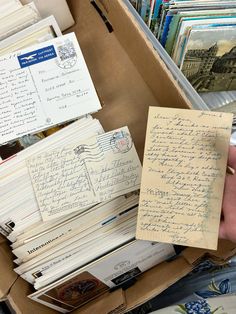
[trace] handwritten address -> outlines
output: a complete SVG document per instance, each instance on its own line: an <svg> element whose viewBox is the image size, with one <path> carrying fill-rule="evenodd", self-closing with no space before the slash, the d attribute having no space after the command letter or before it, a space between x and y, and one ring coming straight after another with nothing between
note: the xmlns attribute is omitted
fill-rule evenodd
<svg viewBox="0 0 236 314"><path fill-rule="evenodd" d="M141 165L136 151L132 143L129 132L127 127L91 138L72 147L64 147L52 150L33 157L28 160L28 166L39 206L43 219L47 220L67 214L74 211L81 211L96 204L122 195L140 188L141 174ZM113 145L114 134L116 134L115 143L120 145L117 151L117 146Z"/></svg>

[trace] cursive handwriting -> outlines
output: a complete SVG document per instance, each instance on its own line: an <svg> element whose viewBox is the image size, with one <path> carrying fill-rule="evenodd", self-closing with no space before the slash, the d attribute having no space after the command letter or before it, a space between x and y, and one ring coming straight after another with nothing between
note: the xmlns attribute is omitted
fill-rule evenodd
<svg viewBox="0 0 236 314"><path fill-rule="evenodd" d="M152 108L149 117L145 151L142 187L140 197L138 233L143 234L151 234L150 238L146 237L148 239L179 244L213 248L216 244L220 215L222 197L229 138L231 127L231 115L225 115L212 112L203 112L183 110Z"/></svg>
<svg viewBox="0 0 236 314"><path fill-rule="evenodd" d="M42 215L45 220L77 210L82 210L99 202L105 201L135 190L139 189L140 185L141 166L135 148L131 144L131 149L127 151L122 151L122 146L120 153L114 151L111 142L114 132L109 132L87 140L86 144L82 142L72 147L64 147L47 152L41 154L33 157L28 161L28 165L35 192ZM128 128L123 128L128 135ZM98 143L103 142L103 147Z"/></svg>
<svg viewBox="0 0 236 314"><path fill-rule="evenodd" d="M1 114L0 133L2 137L11 135L9 134L14 134L14 130L18 129L23 127L27 129L29 127L36 121L37 115L37 108L36 103L38 99L35 89L32 89L31 82L30 74L28 69L19 69L14 71L10 71L6 69L0 71L0 110Z"/></svg>

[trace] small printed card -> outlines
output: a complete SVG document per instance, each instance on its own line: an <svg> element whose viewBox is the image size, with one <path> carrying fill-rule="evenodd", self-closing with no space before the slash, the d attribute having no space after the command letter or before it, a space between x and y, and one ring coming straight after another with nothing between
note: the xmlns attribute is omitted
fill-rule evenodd
<svg viewBox="0 0 236 314"><path fill-rule="evenodd" d="M6 55L0 57L0 114L1 118L0 129L0 144L13 140L27 134L34 133L60 123L71 120L83 115L97 111L101 108L99 100L74 32L33 46L29 48Z"/></svg>
<svg viewBox="0 0 236 314"><path fill-rule="evenodd" d="M136 237L139 239L177 244L181 245L213 249L217 248L219 226L226 168L232 122L232 114L207 111L203 111L150 107L147 128L140 196L138 219Z"/></svg>
<svg viewBox="0 0 236 314"><path fill-rule="evenodd" d="M111 199L140 188L141 172L141 164L129 132L128 127L123 128L93 137L74 146L63 147L42 153L31 158L27 161L34 189L43 220L48 220L68 214L74 211L80 211L101 202Z"/></svg>

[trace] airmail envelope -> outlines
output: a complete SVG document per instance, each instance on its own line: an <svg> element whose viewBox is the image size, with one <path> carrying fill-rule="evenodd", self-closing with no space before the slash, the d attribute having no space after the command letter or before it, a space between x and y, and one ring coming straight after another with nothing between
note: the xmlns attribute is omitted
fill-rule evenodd
<svg viewBox="0 0 236 314"><path fill-rule="evenodd" d="M66 35L32 46L29 48L0 57L0 115L1 119L0 128L0 144L20 137L24 135L37 132L63 122L74 119L85 114L95 112L101 108L100 103L74 32Z"/></svg>

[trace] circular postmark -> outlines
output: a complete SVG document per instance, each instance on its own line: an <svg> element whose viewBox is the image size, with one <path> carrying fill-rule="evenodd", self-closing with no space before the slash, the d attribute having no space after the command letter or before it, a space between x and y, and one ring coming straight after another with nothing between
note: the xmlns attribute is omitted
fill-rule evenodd
<svg viewBox="0 0 236 314"><path fill-rule="evenodd" d="M133 143L129 133L126 132L121 130L121 131L114 132L110 141L111 146L114 153L125 153L129 151L132 147L132 145Z"/></svg>
<svg viewBox="0 0 236 314"><path fill-rule="evenodd" d="M73 58L69 58L65 60L62 60L56 59L56 61L55 61L57 65L58 66L63 69L69 69L73 68L73 67L76 63L77 62L77 58L75 57L71 57Z"/></svg>
<svg viewBox="0 0 236 314"><path fill-rule="evenodd" d="M74 68L72 67L76 64L77 60L77 57L73 57L63 60L56 59L56 61L55 61L58 66L63 69L69 69Z"/></svg>

